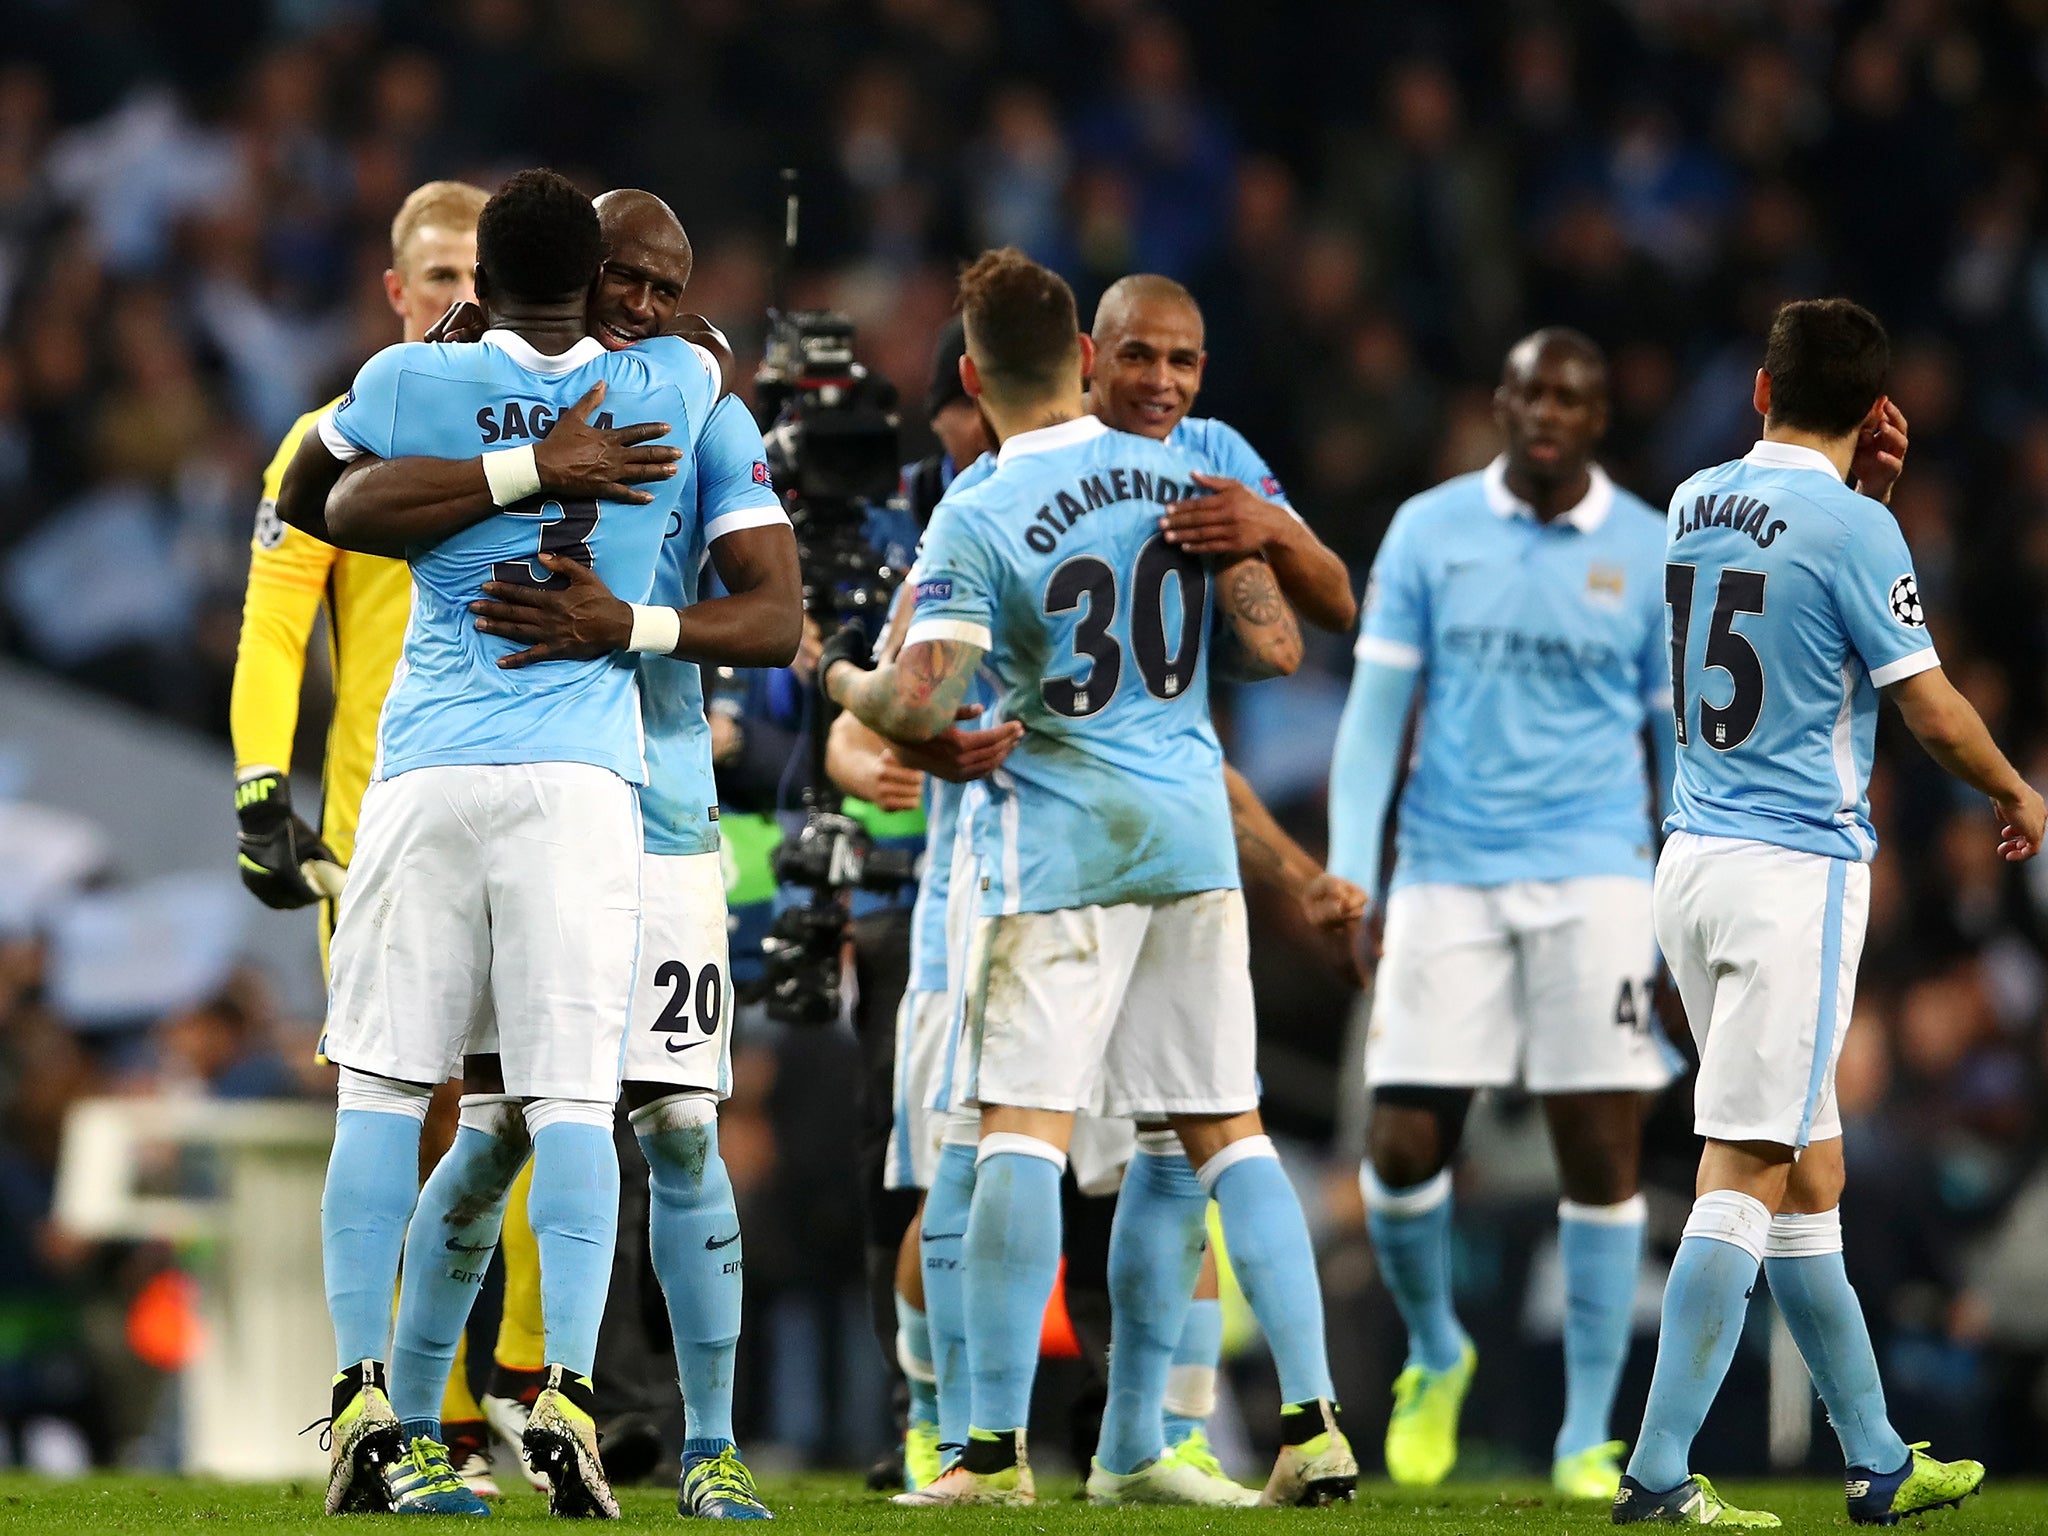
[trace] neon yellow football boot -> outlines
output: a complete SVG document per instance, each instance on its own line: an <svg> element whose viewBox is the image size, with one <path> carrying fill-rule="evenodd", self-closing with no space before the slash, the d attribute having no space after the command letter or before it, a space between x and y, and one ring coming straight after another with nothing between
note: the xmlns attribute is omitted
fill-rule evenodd
<svg viewBox="0 0 2048 1536"><path fill-rule="evenodd" d="M1385 1441L1385 1458L1389 1476L1398 1486L1429 1487L1441 1483L1456 1464L1459 1415L1476 1368L1476 1352L1468 1341L1455 1366L1437 1373L1417 1363L1404 1369L1394 1384L1394 1406Z"/></svg>

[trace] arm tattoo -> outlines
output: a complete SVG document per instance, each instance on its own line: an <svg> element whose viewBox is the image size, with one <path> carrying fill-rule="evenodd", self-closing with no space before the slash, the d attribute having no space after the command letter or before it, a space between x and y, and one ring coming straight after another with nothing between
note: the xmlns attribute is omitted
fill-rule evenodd
<svg viewBox="0 0 2048 1536"><path fill-rule="evenodd" d="M981 648L960 641L938 640L909 645L897 660L856 677L846 688L844 705L884 737L908 741L928 740L947 729L983 654Z"/></svg>
<svg viewBox="0 0 2048 1536"><path fill-rule="evenodd" d="M1240 655L1233 658L1238 675L1250 680L1290 673L1299 664L1302 644L1299 621L1279 589L1271 568L1264 560L1255 557L1236 561L1224 568L1219 579L1219 598L1229 622L1226 634L1236 641Z"/></svg>

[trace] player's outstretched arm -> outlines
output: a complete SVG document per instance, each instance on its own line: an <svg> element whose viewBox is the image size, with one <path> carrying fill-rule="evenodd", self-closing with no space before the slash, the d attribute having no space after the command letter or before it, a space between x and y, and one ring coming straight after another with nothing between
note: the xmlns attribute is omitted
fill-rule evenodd
<svg viewBox="0 0 2048 1536"><path fill-rule="evenodd" d="M1936 666L1900 681L1883 690L1898 706L1907 725L1926 750L1945 770L1988 796L2001 823L2000 855L2015 862L2033 857L2041 848L2045 814L2042 796L2030 786L1999 750L1977 712Z"/></svg>
<svg viewBox="0 0 2048 1536"><path fill-rule="evenodd" d="M1240 481L1219 475L1196 474L1192 478L1210 493L1171 505L1159 522L1169 542L1195 553L1228 558L1263 553L1283 594L1306 622L1331 632L1345 632L1356 622L1358 609L1347 567L1302 520L1286 507L1262 499Z"/></svg>
<svg viewBox="0 0 2048 1536"><path fill-rule="evenodd" d="M957 719L965 692L985 653L983 648L957 639L932 639L905 645L896 660L865 670L865 638L855 626L845 626L828 642L818 664L825 695L889 740L908 743L927 742L948 730Z"/></svg>
<svg viewBox="0 0 2048 1536"><path fill-rule="evenodd" d="M1253 555L1232 559L1216 572L1218 610L1239 652L1232 660L1230 671L1249 681L1293 674L1301 662L1303 647L1299 620L1279 588L1273 570L1261 556Z"/></svg>

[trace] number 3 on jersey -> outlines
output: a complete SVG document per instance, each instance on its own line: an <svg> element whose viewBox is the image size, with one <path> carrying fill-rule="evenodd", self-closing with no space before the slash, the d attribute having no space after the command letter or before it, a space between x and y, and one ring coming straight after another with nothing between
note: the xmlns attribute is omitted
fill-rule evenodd
<svg viewBox="0 0 2048 1536"><path fill-rule="evenodd" d="M1141 547L1131 572L1130 648L1146 688L1156 699L1180 697L1194 675L1199 657L1208 595L1208 572L1201 558L1167 543L1162 535L1155 535ZM1097 556L1081 555L1062 562L1049 577L1041 608L1048 618L1082 609L1073 636L1074 657L1087 663L1085 671L1041 680L1041 694L1048 708L1068 718L1086 718L1110 704L1123 674L1123 647L1110 631L1118 610L1118 577L1112 566ZM1166 584L1174 576L1180 613L1177 635L1169 635Z"/></svg>
<svg viewBox="0 0 2048 1536"><path fill-rule="evenodd" d="M1700 724L1706 743L1719 752L1739 747L1753 733L1762 712L1766 682L1762 662L1750 640L1732 626L1736 614L1762 615L1765 611L1766 573L1727 568L1720 573L1704 660L1706 669L1724 671L1734 684L1728 704L1721 707L1700 699ZM1665 589L1670 615L1671 664L1676 738L1680 747L1689 744L1688 646L1698 568L1692 564L1667 563Z"/></svg>
<svg viewBox="0 0 2048 1536"><path fill-rule="evenodd" d="M600 521L600 504L593 500L568 501L544 493L523 499L504 508L504 515L541 519L537 553L553 553L588 567L595 561L588 541ZM492 579L505 584L555 590L568 587L569 577L538 565L532 558L493 562Z"/></svg>

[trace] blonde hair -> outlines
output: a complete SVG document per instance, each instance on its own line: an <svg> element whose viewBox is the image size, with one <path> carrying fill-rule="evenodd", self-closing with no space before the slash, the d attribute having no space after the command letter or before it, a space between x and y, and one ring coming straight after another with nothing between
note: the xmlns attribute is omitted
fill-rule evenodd
<svg viewBox="0 0 2048 1536"><path fill-rule="evenodd" d="M391 231L392 262L394 267L404 267L407 247L421 228L429 226L457 231L473 231L490 194L475 186L454 180L438 180L421 185L408 195L392 222Z"/></svg>

